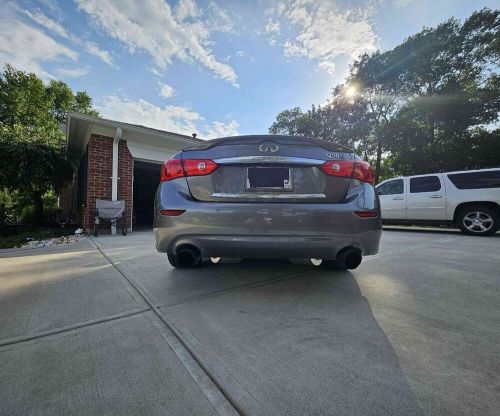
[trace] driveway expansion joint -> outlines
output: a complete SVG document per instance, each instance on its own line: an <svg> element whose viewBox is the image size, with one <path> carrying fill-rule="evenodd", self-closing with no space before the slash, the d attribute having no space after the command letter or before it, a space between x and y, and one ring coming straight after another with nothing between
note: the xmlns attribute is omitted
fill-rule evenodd
<svg viewBox="0 0 500 416"><path fill-rule="evenodd" d="M17 337L0 340L0 348L22 343L44 339L55 335L62 334L76 330L93 326L103 323L119 320L150 311L151 309L148 307L125 312L117 314L109 315L104 317L78 323L38 333L28 336Z"/></svg>
<svg viewBox="0 0 500 416"><path fill-rule="evenodd" d="M181 363L213 407L216 412L221 416L230 416L245 415L239 404L234 401L218 381L210 367L205 363L182 336L180 331L173 324L159 309L150 298L150 294L137 282L131 277L126 275L108 255L103 250L101 245L95 242L93 238L89 235L89 241L95 248L120 274L130 285L144 301L148 305L150 309L161 322L167 331L160 331L169 346L176 355ZM257 412L261 415L265 412Z"/></svg>

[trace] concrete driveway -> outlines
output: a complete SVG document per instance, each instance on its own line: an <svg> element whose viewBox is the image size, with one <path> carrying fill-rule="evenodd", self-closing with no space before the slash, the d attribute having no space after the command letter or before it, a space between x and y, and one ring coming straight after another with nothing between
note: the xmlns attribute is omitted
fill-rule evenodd
<svg viewBox="0 0 500 416"><path fill-rule="evenodd" d="M117 237L101 237L65 246L31 250L3 252L0 257L0 414L207 415L213 414L284 415L500 415L500 235L489 238L468 237L454 232L426 232L384 231L380 255L367 258L357 270L350 272L325 271L308 265L274 261L244 261L238 264L220 264L189 271L173 270L164 256L155 252L152 233L146 232Z"/></svg>

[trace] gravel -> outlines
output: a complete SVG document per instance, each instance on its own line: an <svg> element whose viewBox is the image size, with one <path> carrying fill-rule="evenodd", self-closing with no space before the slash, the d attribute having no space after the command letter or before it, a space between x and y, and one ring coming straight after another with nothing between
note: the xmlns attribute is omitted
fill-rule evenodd
<svg viewBox="0 0 500 416"><path fill-rule="evenodd" d="M40 240L35 240L29 241L21 247L34 248L45 247L64 244L72 243L77 242L86 237L81 234L75 234L77 235L72 235L56 237L48 239Z"/></svg>

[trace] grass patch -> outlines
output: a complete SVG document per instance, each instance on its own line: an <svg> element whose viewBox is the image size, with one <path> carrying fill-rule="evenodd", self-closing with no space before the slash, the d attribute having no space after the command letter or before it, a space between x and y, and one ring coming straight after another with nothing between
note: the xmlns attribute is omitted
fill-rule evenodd
<svg viewBox="0 0 500 416"><path fill-rule="evenodd" d="M26 243L28 238L33 238L37 240L40 240L63 236L72 235L74 230L73 229L57 227L50 227L32 228L17 226L9 226L0 230L0 249L19 247Z"/></svg>

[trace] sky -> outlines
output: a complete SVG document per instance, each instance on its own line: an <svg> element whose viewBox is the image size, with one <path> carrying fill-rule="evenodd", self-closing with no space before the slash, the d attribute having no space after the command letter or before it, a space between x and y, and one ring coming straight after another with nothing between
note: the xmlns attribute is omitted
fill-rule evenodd
<svg viewBox="0 0 500 416"><path fill-rule="evenodd" d="M18 1L0 0L0 66L9 63L19 69L36 73L45 80L58 79L67 82L74 91L85 90L92 96L94 105L103 117L189 135L195 132L203 139L241 134L265 134L280 111L297 106L305 108L326 102L334 85L342 82L352 62L362 53L390 49L426 26L434 26L451 17L463 20L475 10L498 7L498 0L202 0L22 0Z"/></svg>

